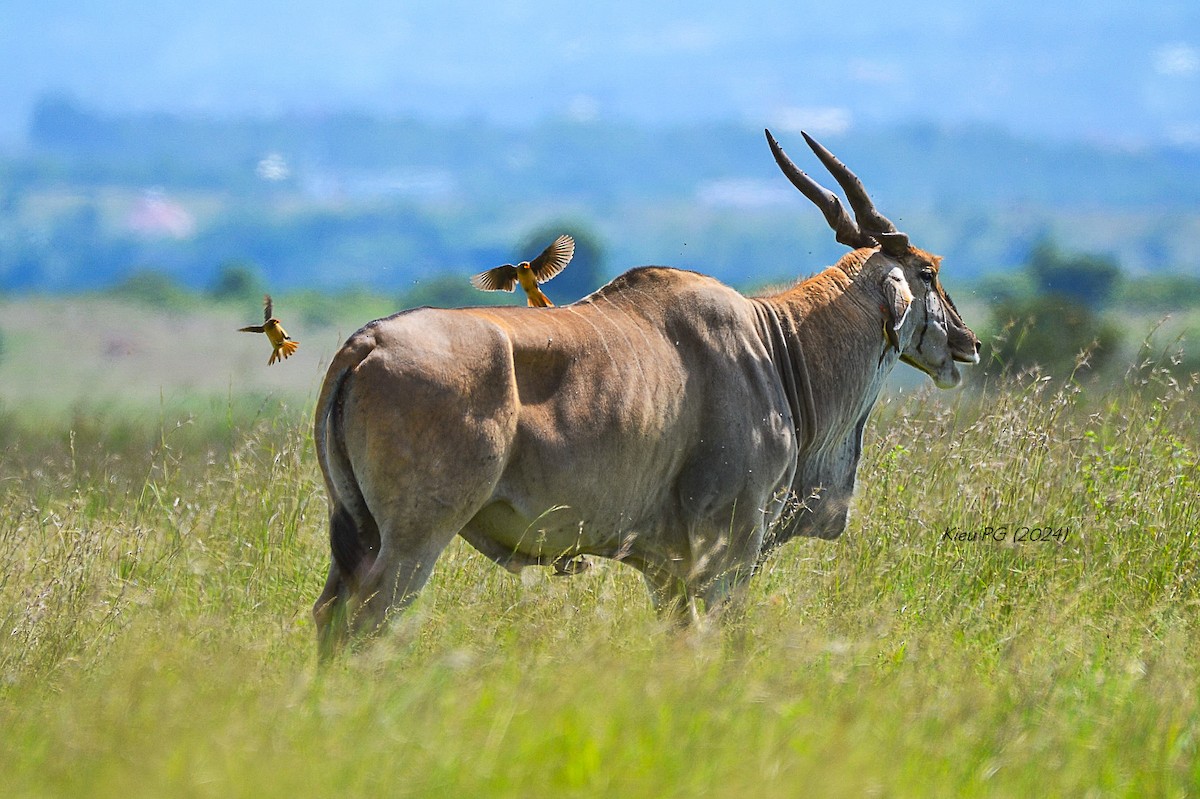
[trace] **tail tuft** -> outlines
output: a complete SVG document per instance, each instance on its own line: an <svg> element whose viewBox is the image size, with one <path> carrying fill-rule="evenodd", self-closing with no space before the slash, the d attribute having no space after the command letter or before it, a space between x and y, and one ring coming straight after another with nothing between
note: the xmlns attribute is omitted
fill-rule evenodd
<svg viewBox="0 0 1200 799"><path fill-rule="evenodd" d="M361 531L349 510L339 503L330 518L330 536L331 554L340 572L354 584L371 566L378 551L378 531ZM370 532L376 533L371 537Z"/></svg>

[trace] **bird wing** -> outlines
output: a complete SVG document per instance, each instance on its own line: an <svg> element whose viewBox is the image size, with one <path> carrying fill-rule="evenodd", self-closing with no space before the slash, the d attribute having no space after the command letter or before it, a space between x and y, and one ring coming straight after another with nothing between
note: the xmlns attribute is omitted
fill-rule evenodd
<svg viewBox="0 0 1200 799"><path fill-rule="evenodd" d="M472 276L470 280L473 286L484 291L513 291L517 283L517 268L511 264L505 264Z"/></svg>
<svg viewBox="0 0 1200 799"><path fill-rule="evenodd" d="M560 236L535 259L530 264L531 271L540 284L554 277L566 267L571 260L574 253L575 243L572 237L564 234Z"/></svg>
<svg viewBox="0 0 1200 799"><path fill-rule="evenodd" d="M268 293L267 295L264 295L264 322L270 320L273 315L273 305L271 297Z"/></svg>
<svg viewBox="0 0 1200 799"><path fill-rule="evenodd" d="M238 331L241 332L264 333L266 329L260 325L258 326L250 326L239 328Z"/></svg>

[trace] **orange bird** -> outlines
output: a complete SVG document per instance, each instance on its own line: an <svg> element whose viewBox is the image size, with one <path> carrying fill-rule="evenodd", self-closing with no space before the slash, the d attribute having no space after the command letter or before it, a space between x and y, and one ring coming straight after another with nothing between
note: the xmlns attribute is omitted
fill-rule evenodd
<svg viewBox="0 0 1200 799"><path fill-rule="evenodd" d="M289 337L277 318L272 315L272 300L270 295L264 295L264 324L239 328L239 332L264 333L272 344L273 350L267 365L273 365L277 360L286 359L298 349L298 342Z"/></svg>
<svg viewBox="0 0 1200 799"><path fill-rule="evenodd" d="M537 257L531 261L523 261L517 265L505 264L473 276L470 282L477 288L487 291L513 291L518 283L526 293L529 307L550 307L554 305L538 286L552 278L562 271L573 257L575 242L569 235L561 235Z"/></svg>

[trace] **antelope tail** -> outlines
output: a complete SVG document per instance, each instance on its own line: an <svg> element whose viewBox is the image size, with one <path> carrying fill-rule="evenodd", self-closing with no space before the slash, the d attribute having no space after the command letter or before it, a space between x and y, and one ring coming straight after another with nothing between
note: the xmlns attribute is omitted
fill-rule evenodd
<svg viewBox="0 0 1200 799"><path fill-rule="evenodd" d="M374 336L368 328L355 334L333 358L317 404L314 425L314 439L316 455L325 480L330 506L330 540L332 557L343 577L353 590L373 564L379 550L380 538L377 524L366 504L353 470L342 427L343 399L354 369L368 356L375 346Z"/></svg>

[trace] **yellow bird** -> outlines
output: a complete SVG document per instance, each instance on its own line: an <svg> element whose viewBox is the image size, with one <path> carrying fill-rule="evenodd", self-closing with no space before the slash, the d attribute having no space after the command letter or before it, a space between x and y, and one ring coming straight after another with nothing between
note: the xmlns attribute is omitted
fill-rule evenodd
<svg viewBox="0 0 1200 799"><path fill-rule="evenodd" d="M270 295L264 295L264 323L260 325L250 326L239 328L239 332L264 333L272 344L273 350L267 365L273 365L277 360L289 358L298 348L298 342L290 338L278 320L272 316L273 307Z"/></svg>
<svg viewBox="0 0 1200 799"><path fill-rule="evenodd" d="M537 257L531 261L523 261L517 265L505 264L473 276L470 282L477 288L487 291L513 291L518 283L526 293L529 307L550 307L554 305L538 286L554 277L564 269L573 257L575 242L569 235L561 235Z"/></svg>

